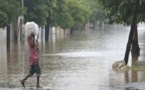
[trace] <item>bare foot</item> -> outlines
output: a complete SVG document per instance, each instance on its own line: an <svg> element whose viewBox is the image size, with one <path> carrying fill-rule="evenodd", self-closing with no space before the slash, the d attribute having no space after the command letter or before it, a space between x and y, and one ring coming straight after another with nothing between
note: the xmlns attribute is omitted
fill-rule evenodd
<svg viewBox="0 0 145 90"><path fill-rule="evenodd" d="M20 80L20 82L25 89L25 85L24 81Z"/></svg>

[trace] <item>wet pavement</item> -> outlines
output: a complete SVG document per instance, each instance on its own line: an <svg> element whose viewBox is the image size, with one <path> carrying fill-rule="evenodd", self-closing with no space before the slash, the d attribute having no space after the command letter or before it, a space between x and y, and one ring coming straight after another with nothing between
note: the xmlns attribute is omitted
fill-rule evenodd
<svg viewBox="0 0 145 90"><path fill-rule="evenodd" d="M139 28L139 45L141 49L139 58L135 56L130 55L129 60L129 65L131 69L127 71L114 71L112 68L112 64L116 61L123 60L126 47L130 28L119 25L117 26L106 26L103 30L99 28L96 30L92 30L84 32L85 31L75 33L72 35L58 36L53 34L48 42L39 42L40 56L40 65L42 70L41 81L41 85L45 88L49 90L144 90L145 86L145 47L145 34L144 27ZM12 42L11 45L11 50L7 54L7 60L0 62L4 66L0 66L2 74L0 74L0 90L24 90L19 82L20 79L27 75L29 69L28 62L28 54L27 43L19 43L21 42L16 43ZM26 81L26 90L35 90L36 82L36 77L35 75ZM40 90L42 89L37 89Z"/></svg>

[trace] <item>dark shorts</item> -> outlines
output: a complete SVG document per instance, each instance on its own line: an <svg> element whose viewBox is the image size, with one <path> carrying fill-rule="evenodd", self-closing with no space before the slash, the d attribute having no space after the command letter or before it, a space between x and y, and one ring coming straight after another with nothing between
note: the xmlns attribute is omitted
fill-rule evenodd
<svg viewBox="0 0 145 90"><path fill-rule="evenodd" d="M31 65L31 67L29 73L31 75L35 74L35 72L38 76L39 75L41 74L41 70L39 66L39 64L35 64L37 65Z"/></svg>

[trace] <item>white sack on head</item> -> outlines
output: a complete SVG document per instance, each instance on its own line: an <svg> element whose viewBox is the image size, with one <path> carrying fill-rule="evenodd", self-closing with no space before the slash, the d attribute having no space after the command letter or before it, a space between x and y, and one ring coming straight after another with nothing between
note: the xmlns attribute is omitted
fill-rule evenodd
<svg viewBox="0 0 145 90"><path fill-rule="evenodd" d="M25 29L27 36L31 35L32 31L35 35L35 38L37 36L39 32L39 28L37 24L34 22L27 22L25 25Z"/></svg>

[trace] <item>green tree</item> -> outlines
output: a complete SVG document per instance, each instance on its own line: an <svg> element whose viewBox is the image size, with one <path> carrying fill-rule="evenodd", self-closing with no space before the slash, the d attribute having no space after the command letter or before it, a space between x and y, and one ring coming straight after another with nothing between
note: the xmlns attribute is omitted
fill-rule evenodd
<svg viewBox="0 0 145 90"><path fill-rule="evenodd" d="M71 0L67 0L66 4L67 2L67 6L69 9L68 8L69 12L68 10L69 14L72 18L71 18L73 25L70 27L69 28L73 27L82 26L83 25L84 26L89 20L89 16L90 18L91 12L90 7L89 7L87 2L85 1Z"/></svg>
<svg viewBox="0 0 145 90"><path fill-rule="evenodd" d="M6 27L7 25L7 50L11 49L10 48L10 22L14 21L17 17L21 15L23 11L21 5L21 1L19 0L0 0L0 27Z"/></svg>
<svg viewBox="0 0 145 90"><path fill-rule="evenodd" d="M73 26L74 22L70 12L70 9L69 9L65 0L57 0L56 5L55 9L54 7L53 10L54 12L52 14L52 25L57 26L59 26L64 29L68 28Z"/></svg>
<svg viewBox="0 0 145 90"><path fill-rule="evenodd" d="M91 11L88 5L87 6L87 2L83 1L73 0L56 0L55 4L56 6L50 9L54 9L52 10L53 12L51 14L51 25L54 26L59 26L64 29L73 27L77 25L84 24L89 21L89 17L91 13Z"/></svg>
<svg viewBox="0 0 145 90"><path fill-rule="evenodd" d="M11 21L15 18L16 18L21 15L22 11L21 5L21 1L19 0L15 1L17 0L0 0L0 27L9 26Z"/></svg>
<svg viewBox="0 0 145 90"><path fill-rule="evenodd" d="M46 0L45 2L47 6L47 11L49 14L47 20L47 24L45 30L46 28L45 33L45 38L46 42L48 40L49 28L51 26L59 26L64 29L68 28L72 28L73 27L85 25L89 20L90 14L91 16L91 11L90 7L87 2L86 0L79 1L77 0Z"/></svg>
<svg viewBox="0 0 145 90"><path fill-rule="evenodd" d="M96 1L92 0L87 0L87 2L90 7L92 14L90 16L90 22L95 24L96 23L99 21L100 22L104 21L106 19L105 16L106 18L105 13L102 6Z"/></svg>
<svg viewBox="0 0 145 90"><path fill-rule="evenodd" d="M2 11L0 11L0 27L3 27L8 25L8 17L6 13Z"/></svg>
<svg viewBox="0 0 145 90"><path fill-rule="evenodd" d="M46 18L48 17L47 6L45 3L45 0L24 0L24 6L26 7L25 22L29 21L33 21L37 23L39 26L46 25L47 23Z"/></svg>
<svg viewBox="0 0 145 90"><path fill-rule="evenodd" d="M141 1L139 6L142 6L140 7L136 7L139 8L136 12L137 13L134 13L136 9L135 4L136 6L136 0L111 0L107 1L109 0L98 0L104 8L106 12L106 14L110 20L111 21L118 23L122 23L126 25L130 25L133 21L132 17L133 19L133 16L135 18L134 23L135 21L134 27L131 29L134 29L133 32L131 30L131 33L134 33L132 34L130 34L129 39L132 45L132 52L138 54L139 54L140 49L138 43L137 27L137 23L142 22L140 21L144 21L144 17L143 19L144 14L143 12L145 8L143 7L143 3L145 3L145 1L143 0ZM125 58L124 58L127 62L128 60L127 61L128 58L128 54L125 54ZM128 52L129 49L125 50ZM137 14L138 16L135 15L135 17L134 14ZM127 45L127 47L129 46L131 45Z"/></svg>
<svg viewBox="0 0 145 90"><path fill-rule="evenodd" d="M128 62L128 59L131 46L132 41L134 40L132 40L133 36L134 31L135 32L134 28L136 28L137 19L138 9L140 1L141 0L136 0L135 7L134 8L133 17L131 25L131 28L128 41L125 54L124 59L127 66Z"/></svg>
<svg viewBox="0 0 145 90"><path fill-rule="evenodd" d="M45 30L45 41L48 41L49 34L49 30L52 22L52 18L54 11L55 6L56 8L56 0L46 0L44 1L47 6L48 17L46 19L47 25L46 23Z"/></svg>

